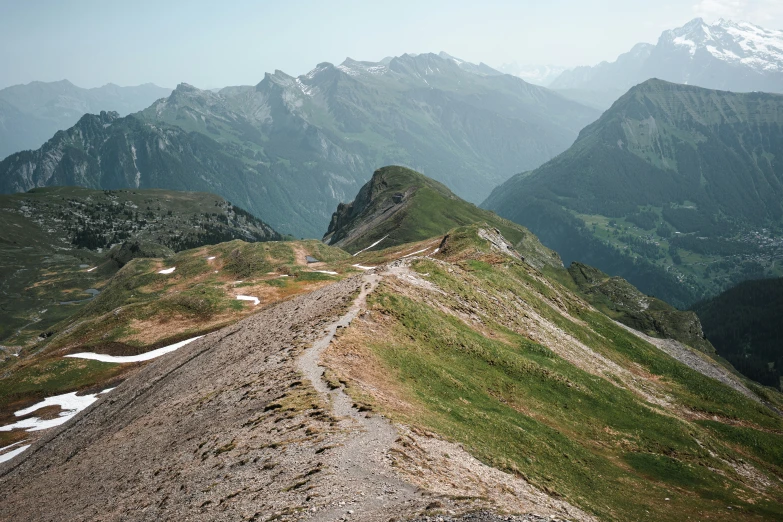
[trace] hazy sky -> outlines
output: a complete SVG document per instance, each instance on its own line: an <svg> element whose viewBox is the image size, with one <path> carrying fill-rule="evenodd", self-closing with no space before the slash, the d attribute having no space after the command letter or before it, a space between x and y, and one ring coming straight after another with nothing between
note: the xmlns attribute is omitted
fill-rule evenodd
<svg viewBox="0 0 783 522"><path fill-rule="evenodd" d="M711 22L720 17L750 21L770 28L783 29L783 0L479 0L311 1L187 0L0 0L0 87L37 80L50 81L66 78L85 88L112 82L123 86L151 82L170 88L183 81L202 88L259 83L265 71L280 69L294 75L305 73L321 61L339 63L347 56L361 60L377 60L389 55L443 51L473 62L483 61L494 66L514 61L524 64L592 65L603 60L611 61L640 41L655 43L662 30L680 26L698 15Z"/></svg>

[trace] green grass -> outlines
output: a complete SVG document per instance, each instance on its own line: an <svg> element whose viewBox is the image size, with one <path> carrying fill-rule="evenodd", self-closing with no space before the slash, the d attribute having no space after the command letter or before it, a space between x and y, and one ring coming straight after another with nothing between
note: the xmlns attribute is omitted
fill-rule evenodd
<svg viewBox="0 0 783 522"><path fill-rule="evenodd" d="M64 358L44 360L36 364L23 367L14 371L12 375L0 380L0 410L21 400L28 401L38 400L47 397L85 388L108 380L121 372L121 365L88 360Z"/></svg>
<svg viewBox="0 0 783 522"><path fill-rule="evenodd" d="M586 373L542 346L492 320L508 311L508 295L517 295L548 320L624 367L641 368L658 377L673 401L691 409L777 430L783 428L780 418L731 389L684 366L619 327L602 314L577 306L565 288L542 284L528 266L518 263L492 264L480 259L467 259L457 264L466 273L452 272L430 260L415 261L413 268L449 294L438 298L447 308L460 309L466 301L484 312L483 325L497 334L490 338L464 322L431 306L381 289L371 296L369 306L394 320L391 332L369 346L414 408L387 413L401 421L441 433L489 464L522 475L544 490L555 493L606 520L681 520L710 514L711 518L731 520L739 513L752 518L779 519L783 514L781 490L778 486L760 498L722 459L738 459L737 447L758 468L783 477L779 456L783 443L783 435L750 429L740 432L719 422L720 429L681 419L605 379ZM586 325L573 323L540 299L559 299L574 317L586 321Z"/></svg>

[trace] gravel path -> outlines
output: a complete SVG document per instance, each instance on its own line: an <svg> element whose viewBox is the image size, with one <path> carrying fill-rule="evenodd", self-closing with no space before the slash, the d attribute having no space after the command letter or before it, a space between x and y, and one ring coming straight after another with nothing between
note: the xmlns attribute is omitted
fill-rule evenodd
<svg viewBox="0 0 783 522"><path fill-rule="evenodd" d="M408 507L421 509L425 507L427 502L423 495L419 494L416 487L400 479L390 465L389 451L394 447L399 434L390 422L377 415L368 416L353 406L354 402L342 387L331 390L323 378L324 369L320 364L320 356L334 338L338 328L347 328L365 305L367 295L374 290L381 278L376 274L365 274L360 295L346 314L328 327L326 335L320 339L297 360L297 367L311 382L314 388L330 401L333 414L339 418L341 427L351 432L351 436L338 448L332 451L329 463L333 473L332 487L341 488L350 500L341 502L325 510L315 512L315 519L326 521L352 519L367 521L389 519L389 514Z"/></svg>

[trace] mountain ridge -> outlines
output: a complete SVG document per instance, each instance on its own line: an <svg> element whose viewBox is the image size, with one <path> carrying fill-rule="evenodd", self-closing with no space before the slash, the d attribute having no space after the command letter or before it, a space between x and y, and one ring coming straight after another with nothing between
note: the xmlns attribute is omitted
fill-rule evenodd
<svg viewBox="0 0 783 522"><path fill-rule="evenodd" d="M1 106L4 102L18 113L14 116L18 122L12 128L4 128L0 124L0 160L13 153L40 147L55 133L75 125L84 114L105 111L115 111L124 116L142 109L162 97L169 95L171 90L147 83L136 86L124 87L111 83L98 87L85 89L77 86L67 80L53 82L45 82L37 81L9 86L0 90L0 121L8 116L9 108Z"/></svg>
<svg viewBox="0 0 783 522"><path fill-rule="evenodd" d="M586 127L569 150L534 171L516 176L496 189L482 206L527 226L567 261L582 260L608 273L623 276L644 291L682 307L731 285L739 279L761 274L773 275L778 248L773 230L781 226L783 183L778 157L783 149L783 95L761 93L732 93L679 85L659 80L649 80L625 93L598 121Z"/></svg>
<svg viewBox="0 0 783 522"><path fill-rule="evenodd" d="M213 93L182 83L167 97L131 117L143 123L121 120L126 132L116 131L114 146L79 139L74 142L83 152L61 151L45 161L46 152L60 147L50 142L37 152L12 155L0 164L0 191L25 190L53 179L47 171L59 170L59 177L75 181L82 175L73 170L90 163L90 186L116 189L117 185L99 185L109 180L135 187L137 170L141 181L175 189L202 190L218 193L254 213L277 229L301 237L320 237L336 204L352 197L374 169L389 164L407 165L449 185L455 192L477 203L489 192L489 187L522 168L532 168L569 147L581 127L598 116L598 112L544 89L507 75L482 76L465 70L452 60L433 54L395 56L385 64L348 60L337 66L324 62L297 78L280 71L266 74L256 86L229 87ZM181 158L174 147L152 154L168 132L184 151L195 151ZM153 163L133 159L130 134L141 140L132 147L159 158ZM163 164L173 170L172 180L160 178ZM89 150L95 162L83 158L84 150ZM82 131L74 126L67 135L77 135ZM218 164L225 164L225 174L218 174Z"/></svg>

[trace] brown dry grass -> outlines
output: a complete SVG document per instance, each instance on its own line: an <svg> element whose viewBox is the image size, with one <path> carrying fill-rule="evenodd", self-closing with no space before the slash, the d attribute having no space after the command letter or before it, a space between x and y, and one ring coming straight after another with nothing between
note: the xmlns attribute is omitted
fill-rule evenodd
<svg viewBox="0 0 783 522"><path fill-rule="evenodd" d="M388 371L368 346L380 339L390 342L394 336L390 319L377 312L367 311L352 322L350 327L338 334L322 356L322 363L335 374L340 381L349 383L351 395L358 399L371 397L373 402L387 412L393 412L407 418L414 417L421 412L411 397L406 396L399 383Z"/></svg>

